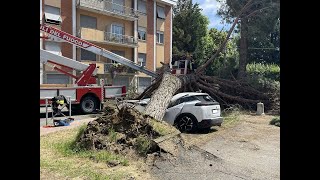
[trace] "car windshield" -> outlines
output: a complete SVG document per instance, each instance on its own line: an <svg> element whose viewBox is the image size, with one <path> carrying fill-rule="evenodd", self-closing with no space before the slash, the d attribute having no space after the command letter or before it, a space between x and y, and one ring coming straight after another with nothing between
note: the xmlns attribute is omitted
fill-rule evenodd
<svg viewBox="0 0 320 180"><path fill-rule="evenodd" d="M196 97L203 103L211 102L215 102L215 100L211 97L208 95L197 95Z"/></svg>

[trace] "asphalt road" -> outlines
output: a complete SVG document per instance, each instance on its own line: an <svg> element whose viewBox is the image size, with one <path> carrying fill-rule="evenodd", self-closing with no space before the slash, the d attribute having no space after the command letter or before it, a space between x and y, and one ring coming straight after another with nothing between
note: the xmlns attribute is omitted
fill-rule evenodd
<svg viewBox="0 0 320 180"><path fill-rule="evenodd" d="M248 116L238 125L232 128L221 130L214 132L210 139L203 144L189 149L179 148L179 155L174 158L167 158L161 159L155 162L151 169L152 173L156 179L167 180L191 180L195 179L210 180L214 179L217 180L229 180L252 179L271 180L280 179L280 128L278 127L269 125L270 118L266 118L254 116ZM197 139L197 136L191 135L190 137Z"/></svg>

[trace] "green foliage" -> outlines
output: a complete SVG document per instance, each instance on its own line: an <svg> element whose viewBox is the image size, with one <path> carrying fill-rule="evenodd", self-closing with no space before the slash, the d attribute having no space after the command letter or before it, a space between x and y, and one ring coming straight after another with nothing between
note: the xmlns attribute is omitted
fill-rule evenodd
<svg viewBox="0 0 320 180"><path fill-rule="evenodd" d="M270 90L274 92L280 92L280 82L269 78L258 76L251 76L248 78L250 85L259 90L264 92Z"/></svg>
<svg viewBox="0 0 320 180"><path fill-rule="evenodd" d="M242 23L243 26L247 24L248 33L246 37L248 46L244 47L238 42L240 46L239 50L247 49L248 51L247 56L243 59L247 59L247 63L254 62L271 63L275 63L279 64L280 60L280 0L261 0L259 1L253 1L250 7L242 16L241 21L246 22L247 23ZM243 7L248 1L238 0L217 0L223 3L218 11L218 13L227 23L231 23L238 14ZM240 22L236 28L235 32L239 32L241 22Z"/></svg>
<svg viewBox="0 0 320 180"><path fill-rule="evenodd" d="M250 85L255 88L261 91L262 92L267 92L271 94L272 94L274 102L280 100L280 68L277 64L272 64L252 63L247 65L247 72L248 74L247 79Z"/></svg>
<svg viewBox="0 0 320 180"><path fill-rule="evenodd" d="M145 136L139 136L136 140L135 147L136 145L136 149L138 153L145 156L148 152L151 147L151 142L150 138L149 138Z"/></svg>
<svg viewBox="0 0 320 180"><path fill-rule="evenodd" d="M274 125L280 127L280 117L276 117L272 119L269 124L272 125Z"/></svg>
<svg viewBox="0 0 320 180"><path fill-rule="evenodd" d="M250 36L248 39L249 46L248 53L248 63L253 62L270 63L274 63L279 64L280 62L280 19L275 19L278 17L271 17L274 19L269 19L265 18L263 22L257 22L255 23L259 23L258 25L250 26L249 25L249 30ZM259 25L260 24L271 24L272 29L268 28L267 30L261 31L266 27L260 27Z"/></svg>
<svg viewBox="0 0 320 180"><path fill-rule="evenodd" d="M192 0L179 0L176 7L174 8L173 27L173 54L181 55L189 53L190 54L194 54L199 57L203 56L205 45L206 47L206 39L207 29L209 22L208 18L202 14L200 9L199 4L192 4Z"/></svg>
<svg viewBox="0 0 320 180"><path fill-rule="evenodd" d="M226 49L219 54L218 56L206 70L206 74L212 76L212 75L221 77L226 78L231 78L231 73L232 73L237 69L238 65L238 58L237 60L238 54L237 49L236 42L238 38L236 35L234 38L229 40L226 45ZM198 63L201 64L207 59L211 57L218 49L226 37L227 36L227 32L223 31L219 31L215 28L211 28L208 33L207 38L208 38L207 43L205 54L205 57L201 58L202 60Z"/></svg>
<svg viewBox="0 0 320 180"><path fill-rule="evenodd" d="M256 75L267 78L278 81L280 81L280 69L279 65L274 64L270 64L254 63L250 63L252 64L247 64L246 69L247 73L252 76Z"/></svg>

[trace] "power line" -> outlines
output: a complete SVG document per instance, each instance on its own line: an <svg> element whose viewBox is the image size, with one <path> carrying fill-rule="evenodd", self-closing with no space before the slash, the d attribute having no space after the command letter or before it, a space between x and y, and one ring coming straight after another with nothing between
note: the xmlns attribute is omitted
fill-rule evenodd
<svg viewBox="0 0 320 180"><path fill-rule="evenodd" d="M247 48L250 49L266 49L277 50L281 50L278 48Z"/></svg>
<svg viewBox="0 0 320 180"><path fill-rule="evenodd" d="M280 48L258 48L250 47L247 49L263 49L276 50L280 51ZM240 49L240 47L237 47L237 49Z"/></svg>

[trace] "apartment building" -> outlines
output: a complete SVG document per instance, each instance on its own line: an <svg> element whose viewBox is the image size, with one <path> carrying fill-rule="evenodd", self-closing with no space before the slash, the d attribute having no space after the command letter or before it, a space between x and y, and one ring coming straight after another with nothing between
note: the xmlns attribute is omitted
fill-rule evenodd
<svg viewBox="0 0 320 180"><path fill-rule="evenodd" d="M150 70L155 71L161 66L161 62L168 63L171 61L172 53L172 9L177 0L40 0L40 18L46 22L54 23L57 28L91 42L112 52L122 56L144 66ZM41 39L40 46L44 49L86 63L95 63L99 66L98 75L98 79L105 79L106 84L119 85L125 85L128 87L135 87L140 92L151 83L151 77L128 68L118 69L115 74L111 69L115 69L116 62L64 42ZM72 78L53 70L47 65L40 64L40 84L72 84ZM71 72L72 70L65 68L64 70Z"/></svg>

